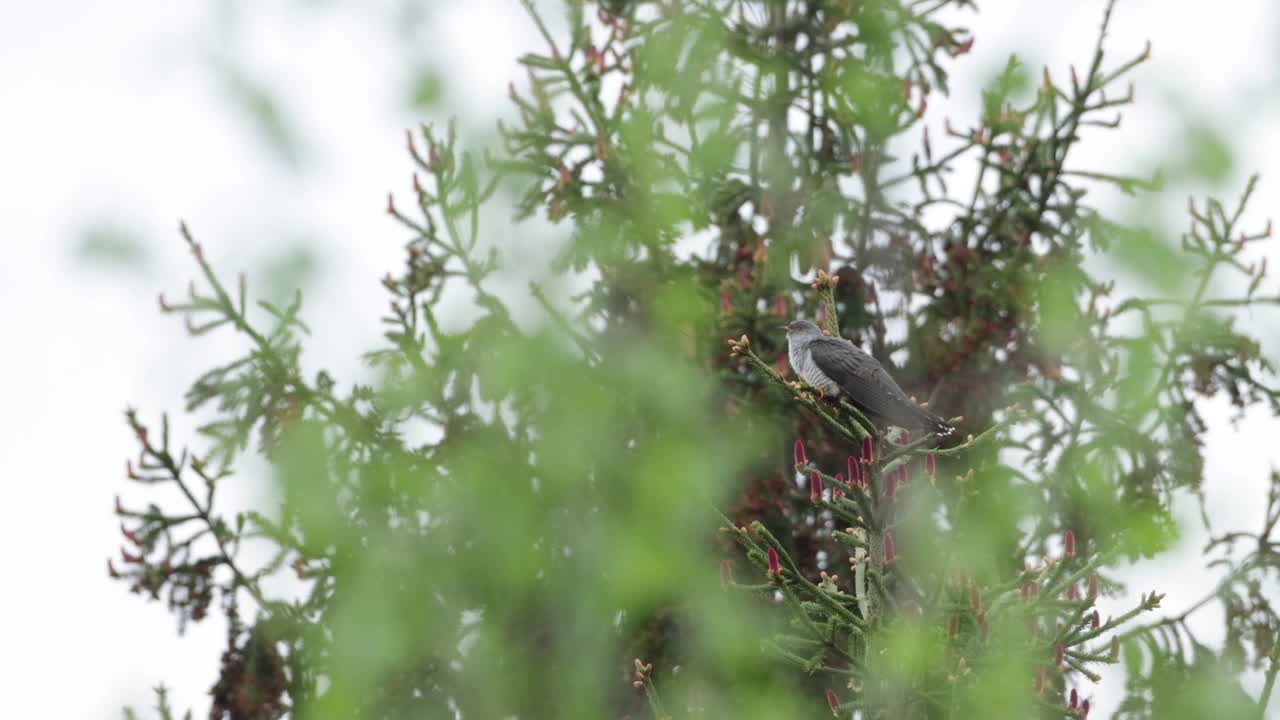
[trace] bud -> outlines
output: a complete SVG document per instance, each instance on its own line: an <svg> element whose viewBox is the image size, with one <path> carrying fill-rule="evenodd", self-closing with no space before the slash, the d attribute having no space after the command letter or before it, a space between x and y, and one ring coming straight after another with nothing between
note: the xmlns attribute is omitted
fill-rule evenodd
<svg viewBox="0 0 1280 720"><path fill-rule="evenodd" d="M892 564L896 558L896 551L893 537L891 532L886 531L883 537L883 548L882 548L884 564L887 566Z"/></svg>
<svg viewBox="0 0 1280 720"><path fill-rule="evenodd" d="M905 463L898 468L898 481L900 485L906 485L910 483L909 471L907 466Z"/></svg>
<svg viewBox="0 0 1280 720"><path fill-rule="evenodd" d="M839 716L839 701L835 693L832 689L827 689L825 694L828 705L834 718Z"/></svg>
<svg viewBox="0 0 1280 720"><path fill-rule="evenodd" d="M722 317L731 315L733 310L729 295L726 290L722 290L719 295L720 305L720 313Z"/></svg>
<svg viewBox="0 0 1280 720"><path fill-rule="evenodd" d="M811 502L819 502L822 498L824 485L821 474L816 471L812 471L810 477L810 498Z"/></svg>
<svg viewBox="0 0 1280 720"><path fill-rule="evenodd" d="M1069 706L1072 711L1076 710L1078 706L1078 695L1077 690L1073 688L1070 693L1069 700Z"/></svg>
<svg viewBox="0 0 1280 720"><path fill-rule="evenodd" d="M605 69L605 54L593 46L588 46L584 53L585 58L590 64L592 69L597 74L603 74Z"/></svg>
<svg viewBox="0 0 1280 720"><path fill-rule="evenodd" d="M786 352L780 352L775 359L775 371L780 377L784 377L787 375L789 368L789 362Z"/></svg>
<svg viewBox="0 0 1280 720"><path fill-rule="evenodd" d="M1060 670L1062 669L1065 657L1065 649L1063 644L1060 643L1055 646L1055 654L1054 658L1055 666Z"/></svg>
<svg viewBox="0 0 1280 720"><path fill-rule="evenodd" d="M1064 594L1064 598L1068 601L1075 601L1077 596L1077 592L1074 583L1067 588Z"/></svg>
<svg viewBox="0 0 1280 720"><path fill-rule="evenodd" d="M786 317L788 313L786 298L782 294L775 297L774 314L777 317Z"/></svg>
<svg viewBox="0 0 1280 720"><path fill-rule="evenodd" d="M873 439L869 436L865 436L861 442L861 458L863 462L869 464L873 462L874 450Z"/></svg>
<svg viewBox="0 0 1280 720"><path fill-rule="evenodd" d="M780 569L778 555L775 549L770 546L767 551L767 557L768 567L767 573L770 577L780 575Z"/></svg>
<svg viewBox="0 0 1280 720"><path fill-rule="evenodd" d="M936 456L932 453L928 453L925 457L925 472L931 479L936 477Z"/></svg>
<svg viewBox="0 0 1280 720"><path fill-rule="evenodd" d="M1064 556L1069 559L1075 557L1076 553L1076 540L1073 530L1067 529L1064 535Z"/></svg>
<svg viewBox="0 0 1280 720"><path fill-rule="evenodd" d="M806 465L807 461L805 449L802 440L796 439L793 447L794 465L797 469Z"/></svg>
<svg viewBox="0 0 1280 720"><path fill-rule="evenodd" d="M1090 709L1090 703L1087 699L1082 702L1080 708L1080 715L1083 719L1087 717Z"/></svg>
<svg viewBox="0 0 1280 720"><path fill-rule="evenodd" d="M1100 627L1100 618L1099 613L1095 610L1092 614L1090 624L1091 629L1095 630Z"/></svg>
<svg viewBox="0 0 1280 720"><path fill-rule="evenodd" d="M862 476L862 468L860 463L852 456L848 456L847 461L847 468L850 487L863 487Z"/></svg>
<svg viewBox="0 0 1280 720"><path fill-rule="evenodd" d="M143 545L143 541L135 532L128 530L122 522L120 528L124 537L134 544L139 546Z"/></svg>
<svg viewBox="0 0 1280 720"><path fill-rule="evenodd" d="M896 493L898 483L896 482L897 478L897 470L882 475L883 493L885 500L890 501L894 500Z"/></svg>
<svg viewBox="0 0 1280 720"><path fill-rule="evenodd" d="M971 607L975 613L981 613L983 609L981 595L976 584L971 582L969 587L970 601Z"/></svg>
<svg viewBox="0 0 1280 720"><path fill-rule="evenodd" d="M1087 582L1087 592L1086 597L1091 601L1095 600L1098 595L1098 578L1096 574L1091 574Z"/></svg>

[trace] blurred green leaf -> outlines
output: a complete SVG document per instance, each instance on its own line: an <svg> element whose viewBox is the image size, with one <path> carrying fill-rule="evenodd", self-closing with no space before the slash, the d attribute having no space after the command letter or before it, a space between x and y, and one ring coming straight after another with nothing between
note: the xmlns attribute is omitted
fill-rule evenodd
<svg viewBox="0 0 1280 720"><path fill-rule="evenodd" d="M89 266L114 268L135 272L145 271L150 266L150 257L147 247L135 232L109 221L95 222L82 230L75 251L78 261Z"/></svg>
<svg viewBox="0 0 1280 720"><path fill-rule="evenodd" d="M234 105L241 109L261 138L274 152L278 159L291 169L300 166L304 159L304 148L297 129L288 112L275 92L243 70L225 63L220 70L225 89Z"/></svg>
<svg viewBox="0 0 1280 720"><path fill-rule="evenodd" d="M445 91L445 83L443 77L435 66L424 66L418 70L412 82L411 95L412 106L420 110L430 110L440 103Z"/></svg>

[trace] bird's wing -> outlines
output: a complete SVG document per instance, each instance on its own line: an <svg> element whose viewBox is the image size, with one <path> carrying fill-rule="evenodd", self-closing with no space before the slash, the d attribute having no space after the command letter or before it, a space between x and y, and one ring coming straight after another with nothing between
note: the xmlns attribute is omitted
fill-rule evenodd
<svg viewBox="0 0 1280 720"><path fill-rule="evenodd" d="M821 338L813 341L810 346L812 360L818 368L841 387L853 404L868 413L902 427L915 428L932 428L945 423L912 401L875 358L859 350L848 341L841 338Z"/></svg>

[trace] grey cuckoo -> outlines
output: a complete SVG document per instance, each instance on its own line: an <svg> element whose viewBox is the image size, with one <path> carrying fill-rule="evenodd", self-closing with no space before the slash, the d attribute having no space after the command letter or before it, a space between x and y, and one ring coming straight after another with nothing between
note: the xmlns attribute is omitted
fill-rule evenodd
<svg viewBox="0 0 1280 720"><path fill-rule="evenodd" d="M785 325L788 340L790 364L799 377L825 395L835 397L842 396L876 423L894 425L907 430L922 430L941 435L953 433L955 428L942 418L921 407L905 393L876 359L845 338L825 336L816 324L806 320L797 320Z"/></svg>

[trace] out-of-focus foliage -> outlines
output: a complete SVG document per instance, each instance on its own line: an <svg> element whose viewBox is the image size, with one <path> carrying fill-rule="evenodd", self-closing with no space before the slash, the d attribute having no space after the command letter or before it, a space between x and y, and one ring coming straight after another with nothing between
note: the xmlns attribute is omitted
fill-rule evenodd
<svg viewBox="0 0 1280 720"><path fill-rule="evenodd" d="M91 224L82 230L75 251L78 261L84 264L109 267L138 272L146 271L150 260L144 244L139 240L136 232L115 222L99 222Z"/></svg>
<svg viewBox="0 0 1280 720"><path fill-rule="evenodd" d="M404 266L383 278L385 342L363 354L382 379L372 387L301 372L306 334L301 298L256 302L244 282L226 284L184 226L201 277L185 300L160 305L185 317L192 335L226 329L244 337L244 355L198 377L186 405L211 417L192 452L147 413L128 413L142 450L129 476L179 488L189 507L119 506L127 543L118 574L137 590L165 600L183 624L223 611L230 627L210 717L589 717L1082 717L1109 664L1127 665L1126 716L1170 718L1259 709L1237 684L1245 667L1265 672L1264 706L1276 676L1277 621L1265 583L1275 580L1275 497L1260 534L1216 538L1229 578L1198 607L1220 600L1227 609L1227 647L1210 650L1188 633L1187 614L1164 616L1156 591L1118 618L1100 618L1094 600L1119 588L1112 574L1123 560L1162 553L1178 533L1170 503L1203 483L1197 399L1226 392L1238 406L1280 407L1272 365L1232 323L1240 308L1277 301L1240 249L1267 236L1240 228L1244 203L1193 202L1182 242L1105 218L1086 201L1086 190L1148 191L1154 183L1109 169L1075 168L1069 151L1132 97L1114 88L1149 52L1112 60L1101 37L1083 71L1035 73L1013 57L984 93L980 116L929 138L928 98L947 89L946 69L975 39L951 23L964 0L580 2L565 2L570 36L558 38L526 3L548 49L522 58L530 79L510 93L520 120L503 129L504 152L485 163L463 150L452 129L409 134L413 191L386 209L408 232ZM917 396L961 425L959 438L908 438L789 378L779 324L799 315L864 344ZM508 250L525 242L518 228L494 249L480 242L496 192L519 185L518 218L545 213L567 240L548 265L554 282L590 277L585 290L560 307L561 286L529 288L546 322L523 327L491 286ZM228 516L217 501L247 453L268 459L280 491L280 506ZM1091 259L1128 270L1162 295L1129 294L1085 269ZM478 318L459 329L437 310L446 291L466 293ZM1225 297L1211 280L1230 274L1248 289ZM414 93L429 105L440 89L428 73Z"/></svg>

